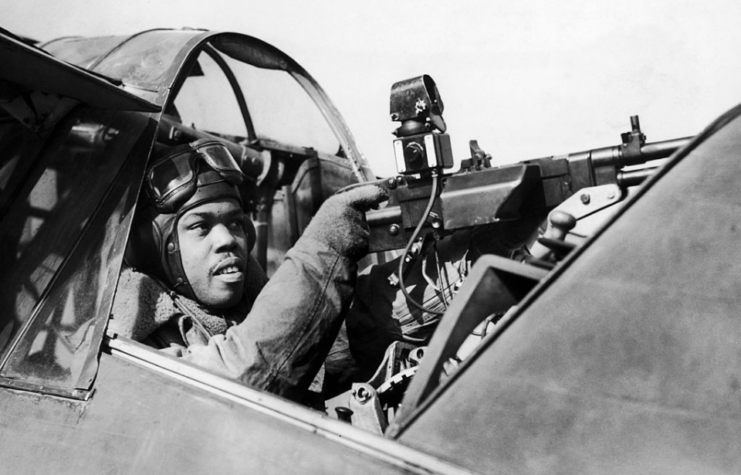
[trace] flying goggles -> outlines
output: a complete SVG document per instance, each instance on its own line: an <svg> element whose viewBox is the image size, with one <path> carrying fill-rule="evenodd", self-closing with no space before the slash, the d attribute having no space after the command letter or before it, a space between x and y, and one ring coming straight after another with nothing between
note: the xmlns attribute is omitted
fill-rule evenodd
<svg viewBox="0 0 741 475"><path fill-rule="evenodd" d="M158 159L148 172L146 179L146 186L150 197L157 211L161 213L171 213L193 196L197 188L198 175L204 164L215 171L229 184L238 185L242 183L244 176L237 163L226 147L218 141L205 139L201 139L191 143L173 148L170 152Z"/></svg>

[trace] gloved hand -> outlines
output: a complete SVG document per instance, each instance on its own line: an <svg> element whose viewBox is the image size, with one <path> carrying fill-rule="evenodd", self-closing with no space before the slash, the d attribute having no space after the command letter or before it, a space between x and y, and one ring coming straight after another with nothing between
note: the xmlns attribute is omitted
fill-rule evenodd
<svg viewBox="0 0 741 475"><path fill-rule="evenodd" d="M357 260L363 257L368 251L369 228L365 220L365 212L388 199L388 193L381 187L369 184L357 186L334 195L325 201L302 235L325 243L342 256Z"/></svg>

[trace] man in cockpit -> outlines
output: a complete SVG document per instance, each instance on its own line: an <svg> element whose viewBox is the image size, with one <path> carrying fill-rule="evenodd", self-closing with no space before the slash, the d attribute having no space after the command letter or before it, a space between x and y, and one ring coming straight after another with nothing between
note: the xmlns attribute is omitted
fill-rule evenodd
<svg viewBox="0 0 741 475"><path fill-rule="evenodd" d="M250 254L254 239L254 227L244 213L238 186L243 179L242 173L227 149L217 141L200 140L171 150L154 160L147 172L127 252L127 263L132 267L122 271L108 332L139 340L208 369L252 386L296 400L301 399L321 366L337 335L352 297L357 273L357 260L367 253L368 231L363 212L386 199L386 191L376 186L362 186L332 197L325 202L269 282L262 270Z"/></svg>

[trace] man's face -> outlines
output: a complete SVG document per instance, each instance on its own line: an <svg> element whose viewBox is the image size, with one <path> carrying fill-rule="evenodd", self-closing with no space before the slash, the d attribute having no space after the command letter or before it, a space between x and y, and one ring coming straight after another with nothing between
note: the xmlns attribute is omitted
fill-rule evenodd
<svg viewBox="0 0 741 475"><path fill-rule="evenodd" d="M234 199L222 199L197 206L182 215L177 224L177 229L182 263L187 277L198 300L206 306L214 308L228 308L237 304L242 297L247 259L247 239L243 226L243 211Z"/></svg>

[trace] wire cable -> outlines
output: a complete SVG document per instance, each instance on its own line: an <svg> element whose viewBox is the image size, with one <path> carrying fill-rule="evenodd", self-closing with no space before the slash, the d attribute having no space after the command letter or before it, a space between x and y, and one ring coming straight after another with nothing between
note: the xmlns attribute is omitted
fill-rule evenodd
<svg viewBox="0 0 741 475"><path fill-rule="evenodd" d="M408 293L404 284L404 265L407 257L412 246L416 240L430 213L437 195L439 175L437 170L432 170L432 187L429 200L425 210L419 222L407 244L401 258L399 266L399 284L403 294L410 304L420 310L437 316L441 316L445 313L432 309L428 308L418 302Z"/></svg>

